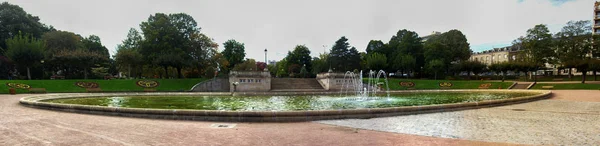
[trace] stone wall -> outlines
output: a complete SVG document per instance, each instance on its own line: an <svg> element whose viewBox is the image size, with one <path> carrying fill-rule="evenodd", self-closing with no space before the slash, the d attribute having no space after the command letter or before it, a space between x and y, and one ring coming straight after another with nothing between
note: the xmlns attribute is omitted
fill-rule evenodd
<svg viewBox="0 0 600 146"><path fill-rule="evenodd" d="M199 83L192 87L191 91L196 92L226 92L230 91L230 83L228 79L227 79L216 78L212 79Z"/></svg>
<svg viewBox="0 0 600 146"><path fill-rule="evenodd" d="M229 75L230 92L243 92L256 92L267 91L271 90L271 76L269 72L267 71L232 71ZM233 85L237 82L238 86Z"/></svg>
<svg viewBox="0 0 600 146"><path fill-rule="evenodd" d="M327 73L323 73L317 74L317 78L316 78L319 82L324 88L325 90L332 91L337 91L341 90L344 85L345 82L346 84L352 82L352 81L349 77L345 79L344 78L345 74L343 73L335 73L329 72Z"/></svg>

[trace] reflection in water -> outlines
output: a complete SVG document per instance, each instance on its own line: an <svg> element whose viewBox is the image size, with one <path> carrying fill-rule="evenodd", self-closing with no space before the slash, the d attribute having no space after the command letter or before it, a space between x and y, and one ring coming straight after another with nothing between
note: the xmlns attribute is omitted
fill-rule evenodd
<svg viewBox="0 0 600 146"><path fill-rule="evenodd" d="M376 96L370 97L344 96L240 96L198 96L194 97L188 96L173 96L169 97L161 96L142 96L120 97L101 97L60 99L49 100L45 102L90 105L96 105L114 107L148 108L169 109L192 109L215 110L252 111L285 111L308 110L325 110L348 109L377 108L424 105L467 102L473 102L509 98L532 95L536 93L513 93L491 92L457 93L433 92L429 93L414 93L396 94L388 97L384 95L380 97Z"/></svg>

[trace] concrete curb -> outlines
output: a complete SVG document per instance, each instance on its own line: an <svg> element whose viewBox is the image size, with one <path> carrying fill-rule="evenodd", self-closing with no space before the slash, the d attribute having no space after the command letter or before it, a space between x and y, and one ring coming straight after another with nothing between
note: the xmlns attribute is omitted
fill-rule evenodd
<svg viewBox="0 0 600 146"><path fill-rule="evenodd" d="M85 93L63 94L55 94L35 95L21 98L19 102L23 105L38 108L80 113L104 115L146 118L161 119L184 120L219 121L236 122L293 122L336 119L357 118L370 118L425 113L451 111L468 109L472 109L533 101L549 97L553 92L546 90L506 90L487 89L483 90L421 90L391 91L390 93L440 92L528 92L541 93L537 95L497 100L491 100L476 102L446 104L419 106L413 106L382 108L335 110L293 111L227 111L205 110L167 109L124 108L118 107L94 106L43 102L43 100L66 98L82 98L112 96L133 96L172 95L202 96L200 95L231 96L230 92L183 92L179 93L167 92L137 93ZM335 95L340 93L334 92L249 92L233 94L238 95L252 96L257 95Z"/></svg>

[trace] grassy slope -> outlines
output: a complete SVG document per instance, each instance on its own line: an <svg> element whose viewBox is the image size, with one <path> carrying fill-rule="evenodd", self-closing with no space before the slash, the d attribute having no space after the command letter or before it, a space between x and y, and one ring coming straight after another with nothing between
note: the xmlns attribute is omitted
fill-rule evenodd
<svg viewBox="0 0 600 146"><path fill-rule="evenodd" d="M85 89L75 85L75 82L82 81L91 82L95 82L99 84L100 88L104 91L112 92L125 91L143 91L144 88L137 86L136 83L139 80L0 80L0 93L8 94L8 86L6 86L6 82L22 83L30 85L33 88L46 88L47 92L52 93L75 92L85 92ZM155 89L158 91L185 91L190 89L191 87L200 82L207 79L151 79L157 81L161 84ZM17 89L17 93L28 93L28 91L23 89Z"/></svg>
<svg viewBox="0 0 600 146"><path fill-rule="evenodd" d="M583 84L579 83L569 84L551 84L539 83L532 87L532 89L542 89L542 86L554 86L553 90L554 89L578 89L587 90L591 89L596 90L600 89L600 84Z"/></svg>
<svg viewBox="0 0 600 146"><path fill-rule="evenodd" d="M490 83L493 85L488 89L496 89L500 88L505 89L509 87L509 86L513 84L513 82L500 82L478 81L468 81L446 80L421 80L401 79L388 79L390 90L405 90L408 88L400 86L399 82L404 81L404 82L411 81L409 82L414 82L415 84L414 88L418 90L422 89L425 90L436 89L440 89L439 84L439 83L444 82L449 82L453 84L453 86L449 89L478 89L479 85L483 84L484 83Z"/></svg>

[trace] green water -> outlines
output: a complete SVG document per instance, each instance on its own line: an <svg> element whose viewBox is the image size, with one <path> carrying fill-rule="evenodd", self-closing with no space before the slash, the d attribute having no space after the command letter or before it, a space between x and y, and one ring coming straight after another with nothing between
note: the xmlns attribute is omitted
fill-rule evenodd
<svg viewBox="0 0 600 146"><path fill-rule="evenodd" d="M110 97L74 98L47 100L43 102L70 104L93 105L116 107L143 108L168 109L186 109L209 110L254 111L286 111L309 110L327 110L346 109L379 108L424 105L454 103L471 102L487 100L504 99L524 96L535 95L535 93L509 93L493 92L451 93L445 92L441 93L437 92L432 92L428 93L413 93L393 94L389 97L372 97L366 98L347 96L327 96L323 95L305 96L144 96Z"/></svg>

